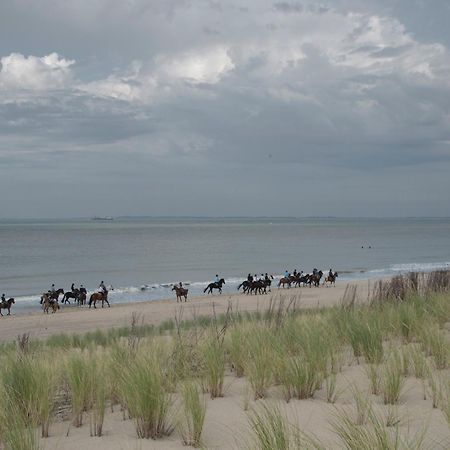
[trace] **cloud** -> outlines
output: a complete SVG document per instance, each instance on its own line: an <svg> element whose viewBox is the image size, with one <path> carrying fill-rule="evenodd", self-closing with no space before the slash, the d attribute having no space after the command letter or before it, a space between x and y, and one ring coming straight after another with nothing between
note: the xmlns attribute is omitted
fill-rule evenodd
<svg viewBox="0 0 450 450"><path fill-rule="evenodd" d="M123 182L135 182L133 171L141 178L148 167L157 167L153 173L161 183L165 176L200 185L200 174L223 170L239 189L258 194L258 173L263 173L275 199L283 186L294 189L296 180L285 180L284 171L294 178L297 169L302 167L299 189L306 189L321 176L338 184L342 178L364 181L364 175L393 177L393 169L419 173L426 163L450 168L450 41L428 33L426 38L420 34L420 17L414 17L403 0L394 9L387 0L371 1L338 0L331 2L248 0L243 3L202 1L82 1L69 5L70 13L50 0L40 0L26 9L23 2L8 0L0 6L1 17L11 17L0 31L0 108L0 157L9 164L56 164L64 158L78 170L84 157L95 167L107 160L110 172L124 171ZM19 34L10 24L20 19L25 31ZM35 28L37 17L42 26Z"/></svg>
<svg viewBox="0 0 450 450"><path fill-rule="evenodd" d="M42 57L38 57L31 55L27 57L19 53L13 53L0 59L1 66L0 75L0 89L12 89L36 91L41 91L49 89L58 89L66 86L72 81L71 67L76 61L62 58L56 53L51 53Z"/></svg>
<svg viewBox="0 0 450 450"><path fill-rule="evenodd" d="M175 55L171 57L161 56L156 59L156 63L160 70L166 74L171 78L184 80L188 82L196 84L201 83L213 84L217 83L228 73L234 68L234 64L229 55L227 47L221 46L206 48L187 52L180 55Z"/></svg>

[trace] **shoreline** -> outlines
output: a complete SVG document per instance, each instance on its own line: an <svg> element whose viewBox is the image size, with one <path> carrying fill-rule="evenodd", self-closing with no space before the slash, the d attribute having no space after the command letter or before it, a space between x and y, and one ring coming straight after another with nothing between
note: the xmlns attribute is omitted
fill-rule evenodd
<svg viewBox="0 0 450 450"><path fill-rule="evenodd" d="M266 295L249 295L241 293L208 295L189 297L187 302L177 303L175 297L159 300L150 300L138 302L112 304L111 308L97 308L62 306L60 310L54 314L45 314L41 311L8 316L0 317L0 341L10 341L15 339L19 336L28 333L31 339L44 339L52 335L61 333L72 334L80 334L99 329L102 330L130 325L132 315L137 313L142 324L157 325L167 320L173 319L176 315L182 313L184 319L190 319L194 316L211 316L214 312L218 314L226 311L231 301L233 308L243 311L255 311L259 309L264 310L272 299L282 295L287 299L296 296L298 307L303 308L330 306L337 304L343 296L348 285L356 286L359 301L366 300L370 288L376 280L359 280L350 283L338 282L336 286L307 287L284 289L275 288Z"/></svg>

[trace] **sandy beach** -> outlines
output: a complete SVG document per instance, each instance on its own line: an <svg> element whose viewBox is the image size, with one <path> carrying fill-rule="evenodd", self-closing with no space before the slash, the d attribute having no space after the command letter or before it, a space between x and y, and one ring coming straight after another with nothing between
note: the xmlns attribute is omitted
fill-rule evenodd
<svg viewBox="0 0 450 450"><path fill-rule="evenodd" d="M214 310L219 314L226 311L230 302L235 310L252 311L259 309L264 310L268 305L271 298L281 295L285 296L287 301L291 297L296 297L297 306L306 308L331 306L337 303L344 294L347 283L337 281L336 286L327 286L284 289L273 288L271 292L265 295L225 294L204 295L200 297L189 297L186 303L177 303L174 297L170 299L112 305L111 308L99 308L95 309L86 307L62 306L60 310L54 314L33 313L14 316L14 309L11 316L0 317L0 340L12 340L25 333L29 333L31 339L41 339L59 333L82 333L99 329L104 330L113 327L125 326L130 324L133 313L137 313L141 323L157 325L166 320L171 319L183 309L183 319L192 319L194 314L198 315L212 315ZM365 280L350 283L357 287L358 298L362 301L366 299L369 286L374 282Z"/></svg>
<svg viewBox="0 0 450 450"><path fill-rule="evenodd" d="M228 367L225 372L223 397L211 399L208 393L203 394L206 406L206 417L203 432L203 448L222 450L255 448L249 418L254 411L261 411L265 404L276 407L290 424L319 440L323 449L343 449L332 425L339 415L348 414L353 418L355 414L354 388L371 404L374 412L384 421L394 420L395 429L413 440L424 430L424 448L445 449L450 448L450 428L441 410L433 406L432 393L423 381L410 374L405 379L399 401L395 406L385 405L381 396L372 394L367 369L367 364L357 360L349 349L344 356L341 369L336 376L335 399L329 401L326 382L310 399L299 400L294 398L286 402L280 385L271 385L266 400L254 400L246 377L238 378ZM182 313L183 319L225 312L231 303L234 310L251 311L267 309L271 301L283 298L286 303L295 298L299 308L329 307L336 304L343 298L347 283L339 283L334 287L275 289L267 295L250 296L242 294L205 296L192 298L186 303L177 304L175 299L116 305L102 309L64 307L56 314L33 314L0 318L0 336L1 340L11 340L23 333L29 333L32 339L42 339L57 333L81 333L95 330L130 325L132 314L138 314L140 323L157 325ZM151 449L170 450L186 448L178 425L180 400L175 393L170 417L176 429L168 436L157 440L137 438L134 421L125 416L119 405L107 409L101 438L91 436L90 417L87 412L84 425L78 428L73 426L68 412L64 420L57 418L50 424L50 437L40 440L41 447L50 450L142 450ZM365 281L355 283L359 303L366 301L373 282ZM439 376L449 378L450 372L446 368Z"/></svg>

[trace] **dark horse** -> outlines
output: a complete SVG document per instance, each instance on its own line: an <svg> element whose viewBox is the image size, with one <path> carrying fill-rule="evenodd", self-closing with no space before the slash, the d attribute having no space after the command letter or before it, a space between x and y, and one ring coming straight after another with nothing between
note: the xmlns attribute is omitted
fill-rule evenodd
<svg viewBox="0 0 450 450"><path fill-rule="evenodd" d="M209 290L208 294L209 293L212 293L213 289L218 289L220 294L222 293L222 285L225 284L225 281L222 277L218 282L214 282L209 284L204 290L204 293Z"/></svg>
<svg viewBox="0 0 450 450"><path fill-rule="evenodd" d="M70 302L69 299L73 299L76 301L77 301L80 294L80 291L77 289L72 290L74 291L69 291L65 292L61 302L63 304L68 303L70 306Z"/></svg>
<svg viewBox="0 0 450 450"><path fill-rule="evenodd" d="M176 296L177 302L181 301L182 303L182 297L184 297L186 303L187 300L188 290L176 285L175 284L171 290L176 292Z"/></svg>
<svg viewBox="0 0 450 450"><path fill-rule="evenodd" d="M7 309L8 311L7 315L10 315L10 312L12 304L15 304L15 299L13 298L9 298L8 300L0 302L0 316L4 316L3 315L1 311L3 309Z"/></svg>
<svg viewBox="0 0 450 450"><path fill-rule="evenodd" d="M244 294L245 293L249 293L253 282L248 280L244 280L237 288L238 292L242 286L243 289Z"/></svg>
<svg viewBox="0 0 450 450"><path fill-rule="evenodd" d="M110 305L107 299L108 295L108 291L104 292L97 292L93 293L90 297L89 303L89 307L90 309L92 304L96 310L96 302L101 300L102 304L102 309L104 306L104 302L106 302L109 308L110 306Z"/></svg>
<svg viewBox="0 0 450 450"><path fill-rule="evenodd" d="M78 306L81 306L85 305L87 296L85 292L80 292L76 299Z"/></svg>
<svg viewBox="0 0 450 450"><path fill-rule="evenodd" d="M323 272L320 270L314 274L310 275L309 280L310 278L310 286L311 288L311 283L315 285L313 286L319 287L320 281L323 275Z"/></svg>

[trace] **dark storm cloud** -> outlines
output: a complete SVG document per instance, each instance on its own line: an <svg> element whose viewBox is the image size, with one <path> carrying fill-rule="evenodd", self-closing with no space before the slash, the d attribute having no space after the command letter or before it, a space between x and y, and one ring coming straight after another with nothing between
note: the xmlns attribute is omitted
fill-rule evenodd
<svg viewBox="0 0 450 450"><path fill-rule="evenodd" d="M391 215L450 214L450 182L444 174L450 167L450 32L439 24L450 17L447 2L436 1L427 9L422 2L355 1L293 2L253 1L238 3L211 1L86 0L63 5L55 0L5 0L0 7L0 174L6 183L22 182L0 199L0 209L4 216L54 215L55 207L71 199L72 209L62 215L94 215L100 202L108 209L104 214L174 214ZM286 192L322 199L318 202L285 203ZM334 197L346 200L336 204Z"/></svg>

